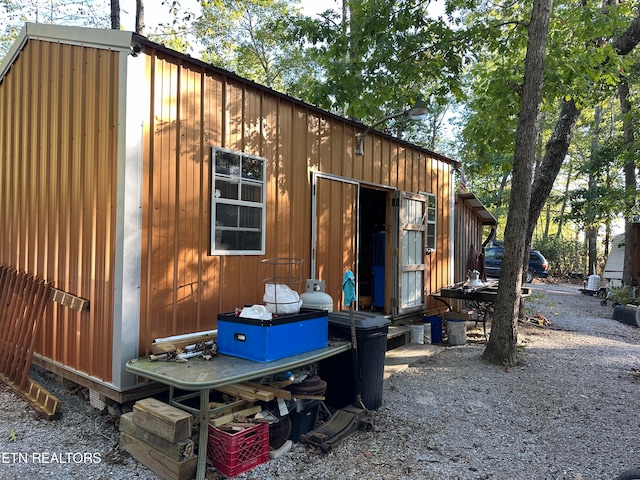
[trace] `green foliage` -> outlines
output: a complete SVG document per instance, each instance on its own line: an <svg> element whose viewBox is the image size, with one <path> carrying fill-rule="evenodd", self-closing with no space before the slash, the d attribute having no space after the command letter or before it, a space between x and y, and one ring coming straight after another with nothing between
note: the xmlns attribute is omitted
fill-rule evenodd
<svg viewBox="0 0 640 480"><path fill-rule="evenodd" d="M323 73L322 77L307 75L297 84L299 96L309 102L329 110L370 123L403 109L421 99L430 103L432 112L437 115L454 98L462 99L461 74L468 53L462 32L456 32L443 19L430 17L428 10L429 3L412 0L389 2L385 0L360 0L347 3L346 18L336 12L325 12L320 19L304 19L296 25L299 45Z"/></svg>
<svg viewBox="0 0 640 480"><path fill-rule="evenodd" d="M304 71L309 63L292 41L292 27L301 17L296 6L298 2L283 0L218 0L210 2L202 1L202 12L195 22L196 34L204 49L201 53L203 60L275 89L287 92L291 90L291 86Z"/></svg>
<svg viewBox="0 0 640 480"><path fill-rule="evenodd" d="M547 260L549 265L549 270L552 275L559 277L563 277L572 272L584 273L586 270L586 263L585 250L582 243L570 240L566 240L555 236L551 236L535 242L533 247L541 252Z"/></svg>
<svg viewBox="0 0 640 480"><path fill-rule="evenodd" d="M14 442L18 440L18 434L14 429L10 429L9 433L7 437L7 438L10 442Z"/></svg>
<svg viewBox="0 0 640 480"><path fill-rule="evenodd" d="M634 296L634 289L628 285L623 285L625 286L611 288L609 294L609 298L614 302L621 305L624 305L632 303L637 302L637 300Z"/></svg>
<svg viewBox="0 0 640 480"><path fill-rule="evenodd" d="M462 18L471 32L475 23L486 23L494 33L480 47L473 46L477 61L466 71L468 86L467 112L462 130L462 141L459 156L467 164L473 162L495 166L496 155L509 160L501 166L509 168L513 151L522 79L522 65L525 52L527 35L526 26L530 8L527 2L519 7L498 7L487 10L479 10ZM609 40L622 32L636 14L627 4L603 9L601 2L590 1L580 2L565 2L555 3L550 26L546 60L541 123L542 143L550 133L544 121L547 111L555 122L555 113L561 100L573 98L581 108L614 94L621 70L627 71L634 59L621 57L614 52Z"/></svg>

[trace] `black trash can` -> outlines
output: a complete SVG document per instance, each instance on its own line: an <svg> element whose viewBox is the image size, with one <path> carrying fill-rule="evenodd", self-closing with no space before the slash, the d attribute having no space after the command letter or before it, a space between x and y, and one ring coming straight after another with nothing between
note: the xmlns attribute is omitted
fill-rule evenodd
<svg viewBox="0 0 640 480"><path fill-rule="evenodd" d="M356 331L358 360L360 373L361 396L363 403L368 410L375 410L381 406L384 374L384 364L387 342L388 328L391 322L383 316L357 312L353 312ZM355 402L356 395L353 371L352 352L348 351L320 362L320 374L327 383L325 402L328 406L335 408L342 408ZM351 341L351 326L350 313L346 311L328 313L328 328L329 338L337 338Z"/></svg>
<svg viewBox="0 0 640 480"><path fill-rule="evenodd" d="M299 400L300 404L292 411L289 414L292 424L292 429L289 438L296 444L299 440L300 435L305 434L315 429L319 414L320 404L320 400Z"/></svg>

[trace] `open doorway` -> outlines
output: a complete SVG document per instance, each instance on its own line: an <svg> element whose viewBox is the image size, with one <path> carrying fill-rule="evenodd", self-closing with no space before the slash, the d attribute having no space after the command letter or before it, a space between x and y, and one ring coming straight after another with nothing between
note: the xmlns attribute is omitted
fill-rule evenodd
<svg viewBox="0 0 640 480"><path fill-rule="evenodd" d="M358 264L358 309L363 310L373 310L386 313L385 303L386 295L385 275L387 271L387 243L390 239L386 238L387 224L387 207L390 203L388 199L389 190L369 188L361 186L359 197L359 223L358 227L359 235Z"/></svg>

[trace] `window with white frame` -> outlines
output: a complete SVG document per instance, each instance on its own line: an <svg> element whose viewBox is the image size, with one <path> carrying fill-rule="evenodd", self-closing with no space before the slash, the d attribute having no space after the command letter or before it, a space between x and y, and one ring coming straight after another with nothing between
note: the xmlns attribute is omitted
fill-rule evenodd
<svg viewBox="0 0 640 480"><path fill-rule="evenodd" d="M265 254L266 194L265 182L266 174L266 159L247 154L214 147L212 151L211 240L211 254L218 255Z"/></svg>
<svg viewBox="0 0 640 480"><path fill-rule="evenodd" d="M437 241L436 231L437 221L437 199L436 195L430 194L425 194L427 197L427 212L426 225L427 231L426 248L432 251L436 251Z"/></svg>

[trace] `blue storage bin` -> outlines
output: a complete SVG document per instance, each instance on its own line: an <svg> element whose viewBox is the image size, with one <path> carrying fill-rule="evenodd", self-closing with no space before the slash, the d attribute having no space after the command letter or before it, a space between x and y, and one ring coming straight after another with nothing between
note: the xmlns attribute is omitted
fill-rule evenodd
<svg viewBox="0 0 640 480"><path fill-rule="evenodd" d="M442 343L442 332L443 324L441 314L436 316L427 316L423 317L423 323L430 323L431 339L431 344L438 344Z"/></svg>
<svg viewBox="0 0 640 480"><path fill-rule="evenodd" d="M217 347L219 353L261 362L268 362L328 346L328 313L324 311L302 309L298 314L281 314L269 320L252 319L236 316L234 312L218 315L218 328Z"/></svg>

